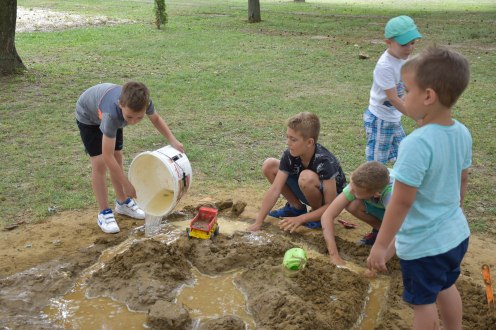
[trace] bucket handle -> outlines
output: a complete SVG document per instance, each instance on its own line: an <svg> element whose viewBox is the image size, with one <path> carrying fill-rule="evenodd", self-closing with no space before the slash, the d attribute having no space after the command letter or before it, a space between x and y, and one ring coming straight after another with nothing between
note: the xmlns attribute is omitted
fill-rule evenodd
<svg viewBox="0 0 496 330"><path fill-rule="evenodd" d="M183 187L186 187L187 185L185 170L176 162L176 161L183 156L179 155L176 155L172 157L170 157L164 153L159 150L156 151L160 153L171 160L174 164L176 166L180 168L182 172L182 175ZM176 170L177 172L177 169Z"/></svg>

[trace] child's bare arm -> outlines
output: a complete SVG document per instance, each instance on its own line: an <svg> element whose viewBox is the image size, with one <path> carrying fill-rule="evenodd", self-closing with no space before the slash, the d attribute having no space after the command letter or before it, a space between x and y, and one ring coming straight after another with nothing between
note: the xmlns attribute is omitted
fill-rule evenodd
<svg viewBox="0 0 496 330"><path fill-rule="evenodd" d="M154 126L169 142L174 148L184 153L184 147L182 143L177 140L170 129L165 121L159 114L155 112L151 115L148 116L148 117Z"/></svg>
<svg viewBox="0 0 496 330"><path fill-rule="evenodd" d="M398 96L396 88L390 88L392 89L385 90L386 95L391 104L399 111L403 114L407 115L404 105L404 101Z"/></svg>
<svg viewBox="0 0 496 330"><path fill-rule="evenodd" d="M136 198L136 193L135 189L126 177L123 169L121 165L117 160L114 155L115 149L115 143L116 139L108 137L105 135L103 135L102 142L102 154L103 160L105 164L111 173L112 176L122 185L125 195L131 197Z"/></svg>
<svg viewBox="0 0 496 330"><path fill-rule="evenodd" d="M461 175L461 179L460 198L460 206L463 207L464 198L466 191L468 183L468 169L466 169L462 171Z"/></svg>
<svg viewBox="0 0 496 330"><path fill-rule="evenodd" d="M339 214L344 210L346 206L350 203L347 199L345 195L341 192L327 208L324 212L321 218L321 222L322 226L324 239L325 239L331 262L337 265L344 265L345 261L340 257L338 249L336 244L334 230L334 221Z"/></svg>
<svg viewBox="0 0 496 330"><path fill-rule="evenodd" d="M281 193L282 189L286 183L288 174L279 170L277 173L273 183L272 183L270 187L265 194L259 211L256 219L255 223L248 228L249 231L256 231L260 229L267 215L272 208L275 204Z"/></svg>
<svg viewBox="0 0 496 330"><path fill-rule="evenodd" d="M396 88L392 88L392 89L385 90L386 95L391 104L399 111L403 114L403 115L408 116L408 115L405 108L403 99L398 96ZM418 127L424 126L423 125L423 120L421 119L417 119L416 122Z"/></svg>
<svg viewBox="0 0 496 330"><path fill-rule="evenodd" d="M367 260L368 268L372 270L387 271L386 263L388 256L388 249L395 236L402 224L407 214L415 200L417 188L409 186L397 180L396 180L394 184L392 199L388 205L382 223L381 228Z"/></svg>

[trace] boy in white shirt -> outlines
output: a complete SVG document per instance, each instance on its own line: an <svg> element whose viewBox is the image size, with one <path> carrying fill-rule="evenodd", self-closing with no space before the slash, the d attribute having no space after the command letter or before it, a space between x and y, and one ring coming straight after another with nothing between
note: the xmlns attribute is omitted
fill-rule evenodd
<svg viewBox="0 0 496 330"><path fill-rule="evenodd" d="M373 82L370 92L369 106L365 111L363 117L367 140L365 153L367 161L376 161L385 164L389 161L394 163L397 157L399 144L406 135L401 124L401 118L405 111L403 99L404 88L400 73L402 66L413 51L416 40L422 37L411 17L402 15L391 19L386 23L384 35L386 39L387 49L378 60L373 73ZM366 241L376 237L378 231L375 229L370 233L364 236L362 240ZM417 125L421 125L421 121L417 121Z"/></svg>
<svg viewBox="0 0 496 330"><path fill-rule="evenodd" d="M385 164L389 161L393 162L396 160L399 144L405 136L401 123L402 114L405 114L404 103L402 99L404 92L403 82L401 80L400 69L413 51L416 40L422 37L417 28L412 18L405 16L398 16L389 20L385 27L385 34L387 49L378 60L373 73L373 82L370 92L369 106L364 113L364 127L367 135L366 156L366 161L377 161Z"/></svg>

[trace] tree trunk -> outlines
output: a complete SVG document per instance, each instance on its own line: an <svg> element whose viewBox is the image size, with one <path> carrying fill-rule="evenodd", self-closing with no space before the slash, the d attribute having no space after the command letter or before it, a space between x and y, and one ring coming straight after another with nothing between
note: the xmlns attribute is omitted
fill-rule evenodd
<svg viewBox="0 0 496 330"><path fill-rule="evenodd" d="M17 0L0 0L0 75L8 75L16 73L22 70L26 69L15 48L15 31L17 15Z"/></svg>
<svg viewBox="0 0 496 330"><path fill-rule="evenodd" d="M252 23L261 22L260 5L259 0L248 0L248 22Z"/></svg>

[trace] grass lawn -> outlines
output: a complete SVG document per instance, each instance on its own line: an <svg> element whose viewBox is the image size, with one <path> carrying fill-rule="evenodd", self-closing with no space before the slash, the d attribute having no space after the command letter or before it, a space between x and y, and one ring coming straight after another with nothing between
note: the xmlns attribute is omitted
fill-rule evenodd
<svg viewBox="0 0 496 330"><path fill-rule="evenodd" d="M362 125L362 113L367 105L375 62L384 50L383 27L390 17L404 14L413 16L425 38L417 44L417 52L432 43L449 45L470 59L472 73L470 85L455 107L453 115L470 129L474 142L473 164L465 206L472 230L490 235L496 234L496 144L495 105L496 1L309 1L305 3L261 0L262 23L247 24L247 1L167 0L169 22L164 30L157 30L153 24L153 1L109 0L104 2L93 0L18 0L18 5L28 8L38 7L87 15L105 15L109 17L134 20L133 24L91 27L53 32L17 33L16 47L28 70L24 75L0 79L0 201L3 213L2 224L18 221L40 221L49 214L49 207L57 210L80 209L96 206L90 184L90 163L83 150L75 122L74 111L76 99L88 87L103 82L123 83L130 80L142 81L149 87L158 111L166 120L178 139L184 143L194 171L195 185L202 186L207 194L210 188L227 190L245 186L262 191L268 187L258 168L267 156L279 157L285 146L285 119L299 111L312 111L320 116L322 126L320 142L338 156L347 174L364 160L365 135ZM140 151L157 149L167 144L146 119L141 124L125 128L125 152L127 165ZM412 120L404 117L403 124L408 133L414 128ZM360 60L358 53L366 53L371 59Z"/></svg>

